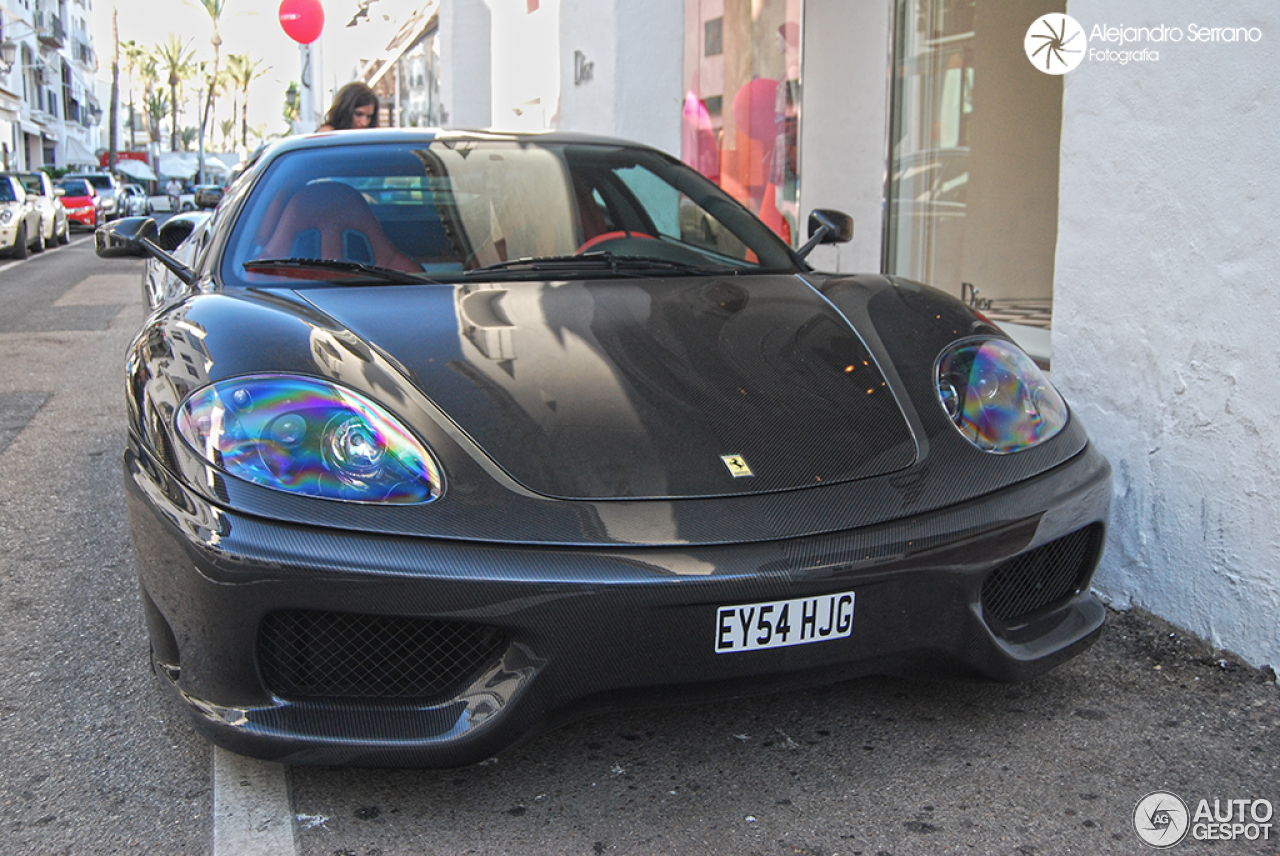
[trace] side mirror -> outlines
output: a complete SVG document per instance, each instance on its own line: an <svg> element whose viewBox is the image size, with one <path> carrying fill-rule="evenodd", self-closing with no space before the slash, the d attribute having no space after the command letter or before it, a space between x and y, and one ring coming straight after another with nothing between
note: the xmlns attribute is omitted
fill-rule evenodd
<svg viewBox="0 0 1280 856"><path fill-rule="evenodd" d="M60 186L54 188L54 194L58 197L62 197L66 195L66 189Z"/></svg>
<svg viewBox="0 0 1280 856"><path fill-rule="evenodd" d="M104 258L127 257L146 257L155 258L185 284L190 285L196 278L193 270L160 247L157 242L161 235L152 217L132 217L115 221L99 227L95 232L95 248L98 256Z"/></svg>
<svg viewBox="0 0 1280 856"><path fill-rule="evenodd" d="M809 240L796 251L801 258L805 258L813 248L820 244L846 243L852 240L854 227L852 217L842 212L830 209L814 209L809 216L808 223Z"/></svg>
<svg viewBox="0 0 1280 856"><path fill-rule="evenodd" d="M145 257L151 255L142 244L143 239L149 239L154 242L158 236L158 229L154 219L145 217L134 217L121 219L99 227L95 232L95 251L100 258Z"/></svg>

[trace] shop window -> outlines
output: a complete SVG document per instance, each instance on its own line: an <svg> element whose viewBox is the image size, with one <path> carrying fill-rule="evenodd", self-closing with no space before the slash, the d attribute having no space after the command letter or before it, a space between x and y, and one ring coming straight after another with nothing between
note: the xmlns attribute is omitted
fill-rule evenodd
<svg viewBox="0 0 1280 856"><path fill-rule="evenodd" d="M894 0L896 4L884 258L886 272L922 281L975 303L996 320L1041 328L1049 327L1056 243L1059 136L1061 124L1062 77L1040 73L1027 60L1022 46L1027 27L1042 14L1064 11L1065 2L990 0Z"/></svg>
<svg viewBox="0 0 1280 856"><path fill-rule="evenodd" d="M797 145L800 96L800 0L686 0L684 77L686 93L683 111L682 159L761 217L772 229L790 243L800 236L797 227L798 193Z"/></svg>

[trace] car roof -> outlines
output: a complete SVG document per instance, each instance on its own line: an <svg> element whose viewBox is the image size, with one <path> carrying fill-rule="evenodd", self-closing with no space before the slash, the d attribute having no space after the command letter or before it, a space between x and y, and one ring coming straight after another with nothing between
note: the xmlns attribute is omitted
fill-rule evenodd
<svg viewBox="0 0 1280 856"><path fill-rule="evenodd" d="M642 149L652 149L644 143L613 137L573 132L552 131L540 132L516 132L419 128L377 128L324 132L284 138L273 143L263 152L263 160L273 159L283 153L308 149L321 149L339 142L346 144L402 143L416 141L427 143L439 141L456 142L475 141L570 143L588 143L623 146Z"/></svg>

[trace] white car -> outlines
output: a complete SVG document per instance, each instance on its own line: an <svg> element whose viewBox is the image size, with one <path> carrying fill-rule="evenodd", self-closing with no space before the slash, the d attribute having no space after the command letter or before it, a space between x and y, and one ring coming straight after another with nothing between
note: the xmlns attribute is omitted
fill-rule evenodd
<svg viewBox="0 0 1280 856"><path fill-rule="evenodd" d="M52 181L48 175L41 170L31 172L15 172L10 174L24 187L29 199L39 211L42 236L46 245L65 244L70 242L69 219L61 198L56 192Z"/></svg>
<svg viewBox="0 0 1280 856"><path fill-rule="evenodd" d="M175 213L191 211L195 210L194 193L184 191L179 196L179 203L176 211L168 194L151 195L147 198L153 212L162 212Z"/></svg>
<svg viewBox="0 0 1280 856"><path fill-rule="evenodd" d="M44 233L41 228L41 214L34 200L29 198L21 183L11 175L0 175L0 248L5 249L16 259L26 258L29 248L41 253L45 247Z"/></svg>
<svg viewBox="0 0 1280 856"><path fill-rule="evenodd" d="M151 213L153 209L152 205L144 188L137 184L126 184L121 189L119 195L119 209L121 216L144 216Z"/></svg>

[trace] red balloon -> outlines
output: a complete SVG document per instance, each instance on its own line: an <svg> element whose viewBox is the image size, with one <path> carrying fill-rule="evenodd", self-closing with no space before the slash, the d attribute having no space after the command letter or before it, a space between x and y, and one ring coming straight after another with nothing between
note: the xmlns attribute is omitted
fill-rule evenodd
<svg viewBox="0 0 1280 856"><path fill-rule="evenodd" d="M300 44L310 44L320 36L324 23L324 11L320 0L282 0L279 9L279 21L286 34Z"/></svg>

